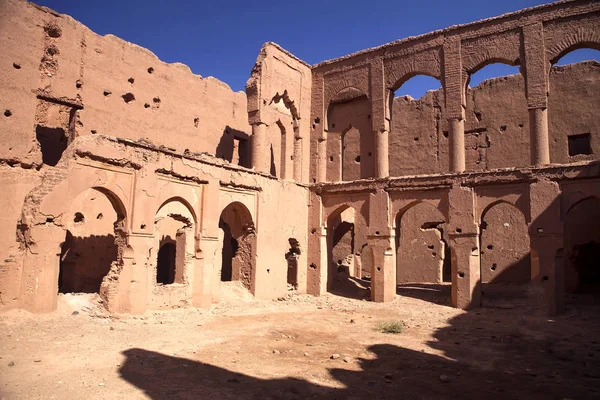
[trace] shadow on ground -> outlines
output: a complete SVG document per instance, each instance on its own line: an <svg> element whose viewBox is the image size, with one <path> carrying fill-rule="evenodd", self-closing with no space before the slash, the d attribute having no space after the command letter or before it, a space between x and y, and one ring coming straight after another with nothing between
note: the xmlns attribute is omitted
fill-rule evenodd
<svg viewBox="0 0 600 400"><path fill-rule="evenodd" d="M307 398L330 399L436 399L444 398L482 399L579 399L600 397L600 355L599 302L597 297L570 298L570 302L578 301L578 306L569 306L566 314L551 321L536 310L502 309L483 309L461 314L449 320L448 325L437 329L423 350L409 349L386 343L372 345L368 349L373 355L372 359L357 358L360 371L341 368L329 368L330 377L341 384L342 388L331 388L293 377L277 379L259 379L205 363L136 348L124 351L126 359L120 370L121 377L142 390L152 399L302 399ZM348 364L341 362L331 364L340 367ZM265 361L256 360L257 365Z"/></svg>

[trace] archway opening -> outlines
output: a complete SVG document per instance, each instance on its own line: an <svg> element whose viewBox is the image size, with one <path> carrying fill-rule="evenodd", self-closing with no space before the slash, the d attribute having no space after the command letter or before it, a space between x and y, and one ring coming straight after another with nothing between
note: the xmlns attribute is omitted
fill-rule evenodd
<svg viewBox="0 0 600 400"><path fill-rule="evenodd" d="M235 202L230 204L222 211L219 221L219 227L222 231L222 255L220 275L221 282L232 281L239 281L246 288L252 292L254 288L255 257L256 245L256 234L250 211L241 203Z"/></svg>
<svg viewBox="0 0 600 400"><path fill-rule="evenodd" d="M565 245L565 284L567 292L600 293L600 198L592 197L583 200L574 205L567 213L565 221L564 241Z"/></svg>
<svg viewBox="0 0 600 400"><path fill-rule="evenodd" d="M527 297L526 285L531 279L530 243L527 224L524 216L521 211L511 204L500 202L490 207L483 212L481 221L480 250L480 267L482 302L483 306L497 306L499 302L512 301Z"/></svg>
<svg viewBox="0 0 600 400"><path fill-rule="evenodd" d="M441 134L442 107L444 100L440 81L433 77L425 75L416 75L404 81L399 82L397 88L389 92L388 118L390 126L389 137L389 166L390 176L397 176L433 173L438 173L443 166L438 154L440 143L448 140Z"/></svg>
<svg viewBox="0 0 600 400"><path fill-rule="evenodd" d="M184 284L188 282L187 275L193 268L193 260L195 251L194 236L194 216L189 206L180 199L176 198L166 201L157 211L154 222L154 228L156 240L156 268L156 285Z"/></svg>
<svg viewBox="0 0 600 400"><path fill-rule="evenodd" d="M104 193L95 189L88 189L76 197L71 205L69 213L70 217L66 223L67 230L65 240L61 246L58 286L58 293L99 293L104 277L110 272L112 264L118 261L118 246L116 238L121 238L124 218L123 214Z"/></svg>
<svg viewBox="0 0 600 400"><path fill-rule="evenodd" d="M445 218L439 210L429 203L420 202L399 211L396 217L396 279L398 287L398 294L418 298L438 304L450 304L450 293L452 287L448 284L451 280L451 260L447 237L445 236L446 226Z"/></svg>
<svg viewBox="0 0 600 400"><path fill-rule="evenodd" d="M362 214L351 207L346 207L329 216L327 227L328 251L327 286L329 292L346 297L365 299L370 297L370 286L371 270L370 261L363 257L363 252L368 244L366 236L367 230L366 222Z"/></svg>
<svg viewBox="0 0 600 400"><path fill-rule="evenodd" d="M355 88L346 88L338 93L330 103L327 113L327 163L326 176L328 181L348 181L371 177L374 157L373 152L371 117L371 104L365 93Z"/></svg>

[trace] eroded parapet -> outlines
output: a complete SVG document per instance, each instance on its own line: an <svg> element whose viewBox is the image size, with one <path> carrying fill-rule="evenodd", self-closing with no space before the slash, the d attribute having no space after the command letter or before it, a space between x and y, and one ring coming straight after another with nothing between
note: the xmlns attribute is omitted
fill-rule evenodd
<svg viewBox="0 0 600 400"><path fill-rule="evenodd" d="M307 182L309 163L310 107L311 79L310 66L275 44L270 42L263 45L246 86L246 92L248 100L248 121L253 128L251 151L252 166L256 169L284 179L293 179L300 182Z"/></svg>

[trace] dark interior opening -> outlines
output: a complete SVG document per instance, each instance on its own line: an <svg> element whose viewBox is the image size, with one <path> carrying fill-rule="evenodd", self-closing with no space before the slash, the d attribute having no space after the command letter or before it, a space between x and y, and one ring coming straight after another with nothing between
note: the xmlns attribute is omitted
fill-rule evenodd
<svg viewBox="0 0 600 400"><path fill-rule="evenodd" d="M568 138L568 150L569 156L582 155L587 155L592 154L591 148L590 137L590 133L583 133L585 134L569 135Z"/></svg>
<svg viewBox="0 0 600 400"><path fill-rule="evenodd" d="M117 260L118 248L113 235L93 235L86 237L74 237L71 232L67 231L65 240L61 246L58 286L58 293L99 293L103 278L110 270L112 262Z"/></svg>
<svg viewBox="0 0 600 400"><path fill-rule="evenodd" d="M176 244L173 242L167 242L162 245L159 250L157 260L157 283L166 285L174 283L175 277L176 249Z"/></svg>
<svg viewBox="0 0 600 400"><path fill-rule="evenodd" d="M56 166L60 160L64 151L67 146L67 139L65 132L62 128L50 128L38 125L36 127L36 138L41 145L42 159L43 163L50 166Z"/></svg>
<svg viewBox="0 0 600 400"><path fill-rule="evenodd" d="M232 281L233 277L233 258L236 256L239 246L238 242L232 235L230 226L221 219L219 226L223 230L224 234L223 241L222 258L221 281Z"/></svg>
<svg viewBox="0 0 600 400"><path fill-rule="evenodd" d="M578 271L580 284L579 289L580 292L600 292L600 243L595 241L591 241L574 247L572 254L572 261L574 268Z"/></svg>

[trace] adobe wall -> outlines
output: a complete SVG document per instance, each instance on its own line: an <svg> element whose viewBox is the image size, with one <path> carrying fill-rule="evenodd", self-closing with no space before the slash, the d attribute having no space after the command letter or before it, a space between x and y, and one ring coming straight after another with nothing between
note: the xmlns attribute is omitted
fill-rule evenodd
<svg viewBox="0 0 600 400"><path fill-rule="evenodd" d="M101 284L100 294L109 311L141 313L148 309L161 309L191 306L207 307L219 300L222 241L219 226L220 213L230 204L240 204L250 217L244 229L251 229L256 239L252 254L246 255L251 266L250 291L259 298L275 298L287 294L288 265L285 257L291 247L287 239L294 238L299 242L301 252L298 258L298 291L306 291L307 229L307 188L233 165L209 155L194 156L165 150L153 145L97 135L79 137L73 141L56 167L43 167L38 173L39 178L23 184L32 170L1 165L1 175L5 183L2 204L10 204L5 233L7 240L1 254L0 287L3 308L21 307L34 312L49 311L55 307L59 283L59 266L68 267L72 257L88 258L100 251L98 246L77 246L69 249L81 254L65 254L64 247L70 236L91 241L108 229L94 229L97 224L108 224L115 237L112 243L118 246L118 252ZM166 235L180 243L176 230L187 225L183 247L177 247L178 263L182 263L181 277L172 284L161 285L156 282L158 250ZM172 217L171 226L163 220Z"/></svg>
<svg viewBox="0 0 600 400"><path fill-rule="evenodd" d="M529 166L529 125L523 78L519 74L485 81L476 87L466 91L465 138L466 170L473 171ZM594 112L594 104L600 104L600 64L594 61L552 68L549 79L551 90L548 115L551 162L562 164L580 160L600 158L600 124ZM442 89L429 92L419 100L404 96L394 98L390 135L390 176L444 173L448 171L448 129ZM568 135L589 133L591 137L592 155L569 157L567 145ZM364 108L357 104L355 108L357 113Z"/></svg>
<svg viewBox="0 0 600 400"><path fill-rule="evenodd" d="M180 63L168 64L161 61L150 51L111 35L100 36L72 18L22 0L6 0L0 6L0 28L3 52L1 67L0 104L1 111L10 110L11 116L0 118L0 139L4 145L0 151L0 158L20 161L31 164L41 164L41 156L36 136L36 126L62 129L67 137L99 134L136 140L143 138L151 142L181 151L217 153L231 162L232 150L226 151L229 136L235 136L247 142L251 133L246 114L246 95L242 92L234 92L224 83L212 77L205 78L193 74L188 67Z"/></svg>

